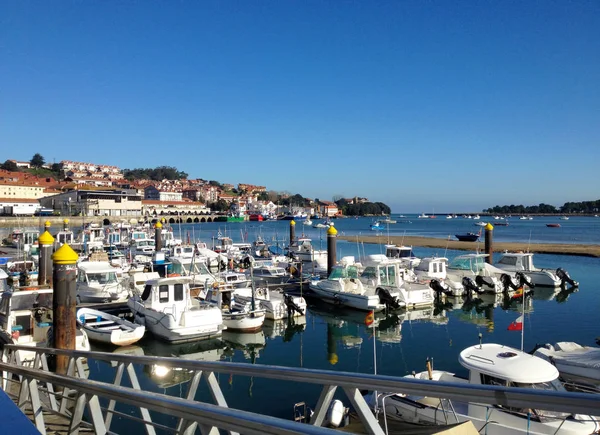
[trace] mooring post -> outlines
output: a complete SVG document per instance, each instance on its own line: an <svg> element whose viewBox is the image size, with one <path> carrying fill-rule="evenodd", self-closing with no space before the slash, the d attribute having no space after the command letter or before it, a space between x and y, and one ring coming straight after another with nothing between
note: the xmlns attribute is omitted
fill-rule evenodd
<svg viewBox="0 0 600 435"><path fill-rule="evenodd" d="M158 221L155 225L155 251L159 253L162 249L162 229L163 225L159 222Z"/></svg>
<svg viewBox="0 0 600 435"><path fill-rule="evenodd" d="M76 279L77 271L76 264L78 259L78 255L68 244L64 244L52 255L53 265L53 331L54 347L58 349L63 349L74 350L76 342ZM56 360L56 373L61 374L67 374L68 356L64 355L57 355Z"/></svg>
<svg viewBox="0 0 600 435"><path fill-rule="evenodd" d="M49 230L51 223L47 220L45 223L45 230L38 239L40 253L39 256L38 285L50 285L52 282L52 252L55 238L50 234Z"/></svg>
<svg viewBox="0 0 600 435"><path fill-rule="evenodd" d="M295 228L296 222L292 219L290 222L289 234L290 238L289 244L290 246L292 245L295 238Z"/></svg>
<svg viewBox="0 0 600 435"><path fill-rule="evenodd" d="M485 252L487 256L485 261L490 264L494 263L493 262L493 231L494 227L491 223L487 223L485 227Z"/></svg>
<svg viewBox="0 0 600 435"><path fill-rule="evenodd" d="M68 231L69 227L69 219L64 219L63 222L63 229L64 231Z"/></svg>
<svg viewBox="0 0 600 435"><path fill-rule="evenodd" d="M334 265L335 265L337 257L336 248L337 231L332 224L327 231L327 254L328 252L327 261L327 275L329 276Z"/></svg>

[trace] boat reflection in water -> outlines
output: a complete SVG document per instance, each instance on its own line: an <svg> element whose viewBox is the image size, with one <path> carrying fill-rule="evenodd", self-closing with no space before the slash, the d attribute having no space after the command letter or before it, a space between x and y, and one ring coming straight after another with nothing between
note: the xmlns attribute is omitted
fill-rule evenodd
<svg viewBox="0 0 600 435"><path fill-rule="evenodd" d="M265 337L271 340L279 337L283 337L283 341L287 342L291 341L295 334L302 333L306 327L306 316L300 316L282 320L274 320L266 319L263 325L262 331L264 332Z"/></svg>
<svg viewBox="0 0 600 435"><path fill-rule="evenodd" d="M223 333L222 338L226 346L227 353L237 350L241 351L245 359L251 360L258 357L258 352L266 347L266 338L263 330L252 333L235 332L226 330Z"/></svg>
<svg viewBox="0 0 600 435"><path fill-rule="evenodd" d="M225 354L226 344L220 339L209 339L194 342L178 344L169 344L156 340L147 340L144 344L144 352L149 355L179 358L200 361L220 361L225 358ZM176 366L178 365L171 366L166 362L161 361L160 363L145 366L144 371L148 377L160 388L168 388L188 381L193 377L193 372Z"/></svg>

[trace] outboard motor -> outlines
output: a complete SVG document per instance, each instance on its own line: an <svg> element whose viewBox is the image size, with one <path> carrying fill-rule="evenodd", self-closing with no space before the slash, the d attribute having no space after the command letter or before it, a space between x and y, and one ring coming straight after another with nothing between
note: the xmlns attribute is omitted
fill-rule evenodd
<svg viewBox="0 0 600 435"><path fill-rule="evenodd" d="M379 287L376 289L376 293L379 297L380 303L385 304L388 309L396 309L400 308L400 305L396 298L392 296L388 290L384 288Z"/></svg>
<svg viewBox="0 0 600 435"><path fill-rule="evenodd" d="M479 294L483 293L483 290L477 286L475 282L469 277L464 276L466 277L463 277L461 282L467 293L468 297L471 297L473 292Z"/></svg>
<svg viewBox="0 0 600 435"><path fill-rule="evenodd" d="M450 288L445 284L443 283L438 279L432 279L429 284L430 288L432 288L435 293L436 293L436 297L439 298L441 294L444 294L448 296L452 296L452 292Z"/></svg>
<svg viewBox="0 0 600 435"><path fill-rule="evenodd" d="M578 287L578 282L574 281L569 275L567 271L562 269L563 268L557 268L556 273L557 277L561 280L561 287L565 287L567 283L571 285L573 287Z"/></svg>
<svg viewBox="0 0 600 435"><path fill-rule="evenodd" d="M486 277L478 275L475 278L475 282L477 286L481 288L481 287L485 286L489 288L491 290L495 290L495 284L494 280L490 277Z"/></svg>
<svg viewBox="0 0 600 435"><path fill-rule="evenodd" d="M292 317L293 312L297 312L300 315L304 315L304 311L296 304L292 296L288 294L284 294L284 302L287 308L288 314L288 318Z"/></svg>
<svg viewBox="0 0 600 435"><path fill-rule="evenodd" d="M513 281L511 277L507 274L502 274L500 278L500 280L503 286L503 291L507 291L511 289L515 291L518 287Z"/></svg>
<svg viewBox="0 0 600 435"><path fill-rule="evenodd" d="M533 282L531 281L530 277L525 274L522 272L516 272L516 277L519 283L519 287L526 285L530 288L534 288L535 286Z"/></svg>

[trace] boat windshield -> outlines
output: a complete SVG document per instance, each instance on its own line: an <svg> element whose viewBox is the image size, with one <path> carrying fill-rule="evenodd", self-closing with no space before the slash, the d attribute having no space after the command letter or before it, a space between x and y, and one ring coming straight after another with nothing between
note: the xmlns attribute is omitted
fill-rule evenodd
<svg viewBox="0 0 600 435"><path fill-rule="evenodd" d="M467 270L477 272L485 268L485 257L461 257L459 256L450 262L448 268L456 270Z"/></svg>
<svg viewBox="0 0 600 435"><path fill-rule="evenodd" d="M515 266L517 263L517 257L505 256L499 260L498 264L508 265Z"/></svg>
<svg viewBox="0 0 600 435"><path fill-rule="evenodd" d="M336 267L332 269L329 279L358 278L358 268L355 266L349 266L344 268L340 267Z"/></svg>
<svg viewBox="0 0 600 435"><path fill-rule="evenodd" d="M546 382L534 383L521 383L511 382L508 386L514 386L520 388L525 388L537 390L548 391L558 391L563 392L566 390L558 378L551 381ZM541 410L536 409L534 412L535 415L539 416L555 418L565 418L569 416L569 413L555 411Z"/></svg>
<svg viewBox="0 0 600 435"><path fill-rule="evenodd" d="M2 300L0 304L0 313L8 316L9 312L9 306L11 311L31 310L35 307L43 307L51 309L53 301L53 296L52 292L43 293L24 291L12 293L8 292L2 295Z"/></svg>
<svg viewBox="0 0 600 435"><path fill-rule="evenodd" d="M87 273L88 281L90 283L97 283L102 285L107 284L117 283L117 278L115 272L110 272L97 272Z"/></svg>

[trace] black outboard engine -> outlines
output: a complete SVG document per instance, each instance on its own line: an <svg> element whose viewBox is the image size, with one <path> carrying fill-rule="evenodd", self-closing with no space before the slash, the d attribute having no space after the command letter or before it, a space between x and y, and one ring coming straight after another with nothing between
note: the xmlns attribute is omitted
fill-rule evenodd
<svg viewBox="0 0 600 435"><path fill-rule="evenodd" d="M534 288L535 286L533 282L531 281L530 277L525 274L522 272L516 272L516 277L519 283L519 287L523 287L525 285L529 287L530 288Z"/></svg>
<svg viewBox="0 0 600 435"><path fill-rule="evenodd" d="M571 285L573 287L578 287L578 282L574 281L569 275L567 271L562 269L563 268L557 268L556 273L557 277L561 280L561 287L565 287L567 283Z"/></svg>
<svg viewBox="0 0 600 435"><path fill-rule="evenodd" d="M376 293L379 297L380 303L385 304L388 309L399 309L400 305L397 299L391 295L389 291L384 288L379 287L376 289Z"/></svg>
<svg viewBox="0 0 600 435"><path fill-rule="evenodd" d="M503 286L503 291L507 291L511 289L515 290L519 287L515 284L509 274L502 274L500 278L500 280Z"/></svg>
<svg viewBox="0 0 600 435"><path fill-rule="evenodd" d="M444 294L448 296L452 296L452 292L450 288L439 280L437 279L432 279L429 284L430 288L432 288L435 293L436 293L436 297L438 297L442 294Z"/></svg>
<svg viewBox="0 0 600 435"><path fill-rule="evenodd" d="M484 293L483 292L483 290L477 286L475 282L469 277L464 276L466 277L463 277L461 282L466 291L468 296L471 297L472 293L474 292L478 294Z"/></svg>
<svg viewBox="0 0 600 435"><path fill-rule="evenodd" d="M486 286L487 287L491 290L495 290L495 284L492 278L490 277L485 277L479 275L475 277L475 282L477 286L481 288L482 287Z"/></svg>
<svg viewBox="0 0 600 435"><path fill-rule="evenodd" d="M292 296L288 294L284 294L284 302L287 308L288 314L288 318L292 318L293 316L292 315L294 311L301 315L304 315L304 311L296 304Z"/></svg>

